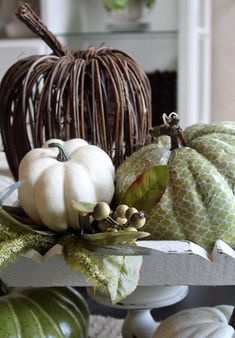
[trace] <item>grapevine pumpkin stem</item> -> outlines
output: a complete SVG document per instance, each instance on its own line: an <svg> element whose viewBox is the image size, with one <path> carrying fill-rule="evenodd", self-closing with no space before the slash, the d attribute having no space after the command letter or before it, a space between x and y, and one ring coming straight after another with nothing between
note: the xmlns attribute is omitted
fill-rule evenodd
<svg viewBox="0 0 235 338"><path fill-rule="evenodd" d="M8 286L0 279L0 296L3 296L9 293L10 291Z"/></svg>
<svg viewBox="0 0 235 338"><path fill-rule="evenodd" d="M38 15L34 12L28 3L21 5L18 9L16 13L16 17L26 25L29 29L40 37L51 48L55 55L60 56L66 56L73 57L72 53L60 43L60 42L52 32L50 32L40 19Z"/></svg>
<svg viewBox="0 0 235 338"><path fill-rule="evenodd" d="M69 160L70 158L68 154L64 148L63 145L62 145L59 143L51 142L53 143L49 143L48 146L49 147L51 148L54 147L58 148L59 152L57 158L58 161L65 162Z"/></svg>
<svg viewBox="0 0 235 338"><path fill-rule="evenodd" d="M235 306L232 314L230 318L229 325L233 327L235 330Z"/></svg>
<svg viewBox="0 0 235 338"><path fill-rule="evenodd" d="M178 114L174 113L172 113L168 116L165 114L163 114L163 118L164 124L156 127L152 128L149 132L152 137L156 138L162 135L166 135L170 136L171 140L171 150L186 146L182 133L182 130L179 124L180 119Z"/></svg>

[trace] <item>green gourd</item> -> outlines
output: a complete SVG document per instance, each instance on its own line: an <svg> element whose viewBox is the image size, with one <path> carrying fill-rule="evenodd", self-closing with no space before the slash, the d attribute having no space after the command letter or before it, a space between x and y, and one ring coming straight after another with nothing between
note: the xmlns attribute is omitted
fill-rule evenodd
<svg viewBox="0 0 235 338"><path fill-rule="evenodd" d="M62 287L49 288L13 289L7 294L0 297L0 337L9 338L79 338L88 338L88 328L89 316L87 304L81 294L72 288Z"/></svg>
<svg viewBox="0 0 235 338"><path fill-rule="evenodd" d="M152 133L156 138L160 137L160 141L143 147L131 155L116 171L116 199L117 204L125 203L145 212L147 221L144 230L151 233L151 239L160 240L189 240L196 243L210 251L213 247L216 239L221 239L231 246L235 246L235 200L234 193L235 171L235 122L224 122L207 124L201 123L187 127L183 133L178 125L179 121L177 114L172 113L165 121L164 125L154 128ZM168 137L171 142L165 142Z"/></svg>

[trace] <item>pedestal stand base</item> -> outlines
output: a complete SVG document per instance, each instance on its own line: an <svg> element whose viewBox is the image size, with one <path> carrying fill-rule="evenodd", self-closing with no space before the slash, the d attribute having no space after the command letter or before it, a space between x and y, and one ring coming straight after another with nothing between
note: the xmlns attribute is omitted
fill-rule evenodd
<svg viewBox="0 0 235 338"><path fill-rule="evenodd" d="M188 286L140 286L129 296L120 303L116 304L112 304L108 295L103 293L93 292L93 288L88 288L87 291L89 296L96 301L108 307L120 308L128 310L122 329L123 338L152 338L153 334L160 323L154 321L150 312L153 309L168 306L176 303L185 298L188 292Z"/></svg>

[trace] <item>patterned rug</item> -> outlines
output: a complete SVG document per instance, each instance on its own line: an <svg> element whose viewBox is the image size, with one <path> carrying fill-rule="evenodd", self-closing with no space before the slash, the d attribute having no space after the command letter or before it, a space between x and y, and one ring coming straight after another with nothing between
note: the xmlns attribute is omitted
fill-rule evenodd
<svg viewBox="0 0 235 338"><path fill-rule="evenodd" d="M106 317L98 315L92 315L90 317L89 338L122 338L121 331L122 326L123 322L123 319L118 319L111 317Z"/></svg>

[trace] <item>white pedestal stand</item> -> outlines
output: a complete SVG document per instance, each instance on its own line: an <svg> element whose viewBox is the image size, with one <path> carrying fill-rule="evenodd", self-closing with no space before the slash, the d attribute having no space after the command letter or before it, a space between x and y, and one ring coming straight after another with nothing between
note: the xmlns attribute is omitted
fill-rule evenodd
<svg viewBox="0 0 235 338"><path fill-rule="evenodd" d="M103 294L93 290L92 288L88 288L87 291L89 296L96 301L106 306L110 307L126 309L128 310L123 326L122 331L123 338L152 338L153 334L160 323L154 321L150 312L153 309L168 306L176 303L183 299L188 293L188 286L139 286L133 293L120 303L113 305L110 300L109 296L107 294Z"/></svg>

